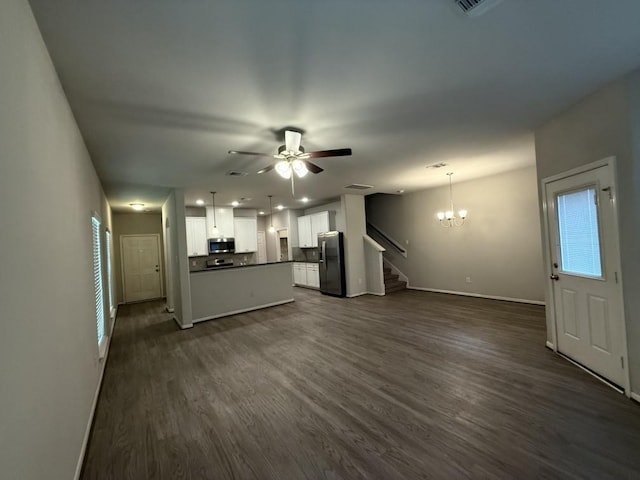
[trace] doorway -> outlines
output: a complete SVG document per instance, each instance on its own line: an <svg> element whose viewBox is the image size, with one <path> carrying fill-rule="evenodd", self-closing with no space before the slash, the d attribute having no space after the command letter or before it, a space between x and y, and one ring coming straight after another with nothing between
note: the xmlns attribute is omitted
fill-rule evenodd
<svg viewBox="0 0 640 480"><path fill-rule="evenodd" d="M150 234L146 235L120 235L121 248L122 274L124 302L128 303L158 298L162 297L160 254L160 234Z"/></svg>
<svg viewBox="0 0 640 480"><path fill-rule="evenodd" d="M610 382L628 391L626 338L620 269L619 238L616 204L615 159L608 159L588 166L543 180L545 221L549 263L548 268L549 280L548 291L551 302L547 311L554 329L556 350Z"/></svg>
<svg viewBox="0 0 640 480"><path fill-rule="evenodd" d="M277 247L278 249L278 261L285 261L289 260L289 256L288 233L288 229L281 229L277 231L278 243Z"/></svg>

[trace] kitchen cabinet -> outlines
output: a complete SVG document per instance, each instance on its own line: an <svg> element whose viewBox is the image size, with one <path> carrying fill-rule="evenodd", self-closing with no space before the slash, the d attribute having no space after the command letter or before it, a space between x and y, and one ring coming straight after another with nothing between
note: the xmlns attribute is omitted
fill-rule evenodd
<svg viewBox="0 0 640 480"><path fill-rule="evenodd" d="M319 269L317 263L295 262L293 264L293 276L294 284L307 287L319 288Z"/></svg>
<svg viewBox="0 0 640 480"><path fill-rule="evenodd" d="M306 278L306 264L301 262L293 262L293 280L296 285L306 286L307 281Z"/></svg>
<svg viewBox="0 0 640 480"><path fill-rule="evenodd" d="M311 216L302 216L298 218L298 239L299 247L304 248L309 248L313 246L312 243L313 242L311 232ZM316 241L317 244L317 238Z"/></svg>
<svg viewBox="0 0 640 480"><path fill-rule="evenodd" d="M188 256L193 256L208 255L207 232L206 218L202 217L185 217L187 245Z"/></svg>
<svg viewBox="0 0 640 480"><path fill-rule="evenodd" d="M307 286L316 288L320 288L319 273L319 264L315 263L306 263L306 282Z"/></svg>
<svg viewBox="0 0 640 480"><path fill-rule="evenodd" d="M235 235L233 209L226 207L216 207L215 212L215 224L219 231L219 237L226 238L234 238ZM212 231L214 226L214 222L213 207L208 206L206 209L206 224L207 238L213 237Z"/></svg>
<svg viewBox="0 0 640 480"><path fill-rule="evenodd" d="M255 252L258 250L257 239L257 218L249 217L235 217L234 222L235 248L235 253L242 253Z"/></svg>
<svg viewBox="0 0 640 480"><path fill-rule="evenodd" d="M329 214L328 210L310 215L311 225L311 239L313 248L318 246L318 239L317 237L318 233L322 233L332 230L330 229Z"/></svg>
<svg viewBox="0 0 640 480"><path fill-rule="evenodd" d="M298 239L299 247L304 248L318 247L317 237L318 233L323 233L331 230L330 217L330 211L323 211L308 215L299 217L298 218Z"/></svg>

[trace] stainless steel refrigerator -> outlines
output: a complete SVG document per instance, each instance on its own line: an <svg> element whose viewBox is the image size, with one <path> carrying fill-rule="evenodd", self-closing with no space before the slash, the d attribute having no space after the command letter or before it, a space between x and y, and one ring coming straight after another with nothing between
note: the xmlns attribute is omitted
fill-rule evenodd
<svg viewBox="0 0 640 480"><path fill-rule="evenodd" d="M342 297L346 296L345 266L344 261L344 247L343 232L332 231L318 234L319 260L320 291L324 294Z"/></svg>

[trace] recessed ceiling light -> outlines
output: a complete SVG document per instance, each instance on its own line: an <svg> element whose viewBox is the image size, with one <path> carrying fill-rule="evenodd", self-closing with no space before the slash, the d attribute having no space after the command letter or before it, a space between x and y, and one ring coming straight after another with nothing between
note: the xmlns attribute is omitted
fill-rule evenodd
<svg viewBox="0 0 640 480"><path fill-rule="evenodd" d="M284 206L282 205L278 205L276 208L279 210L283 210L284 208Z"/></svg>
<svg viewBox="0 0 640 480"><path fill-rule="evenodd" d="M146 206L142 203L132 203L131 202L130 207L136 211L143 211L145 207Z"/></svg>
<svg viewBox="0 0 640 480"><path fill-rule="evenodd" d="M204 200L200 199L197 199L196 202L197 205L204 205Z"/></svg>
<svg viewBox="0 0 640 480"><path fill-rule="evenodd" d="M237 201L233 201L232 204L232 206L237 207L239 204L239 202Z"/></svg>
<svg viewBox="0 0 640 480"><path fill-rule="evenodd" d="M301 198L301 201L305 203L309 201L310 200L306 197L302 197L304 198Z"/></svg>
<svg viewBox="0 0 640 480"><path fill-rule="evenodd" d="M266 213L263 211L259 211L259 215L263 215Z"/></svg>

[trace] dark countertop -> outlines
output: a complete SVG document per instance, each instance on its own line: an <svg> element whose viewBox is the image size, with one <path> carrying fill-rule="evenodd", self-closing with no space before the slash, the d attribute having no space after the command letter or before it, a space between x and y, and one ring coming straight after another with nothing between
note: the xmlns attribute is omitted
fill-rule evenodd
<svg viewBox="0 0 640 480"><path fill-rule="evenodd" d="M320 262L318 260L312 261L314 260L293 260L290 262L295 263L314 263L316 264Z"/></svg>
<svg viewBox="0 0 640 480"><path fill-rule="evenodd" d="M276 262L272 262L249 264L241 265L237 264L225 266L220 266L205 268L201 268L190 270L190 273L197 273L213 271L222 270L241 268L252 267L257 267L269 265L288 263L293 263L293 261L278 261Z"/></svg>

